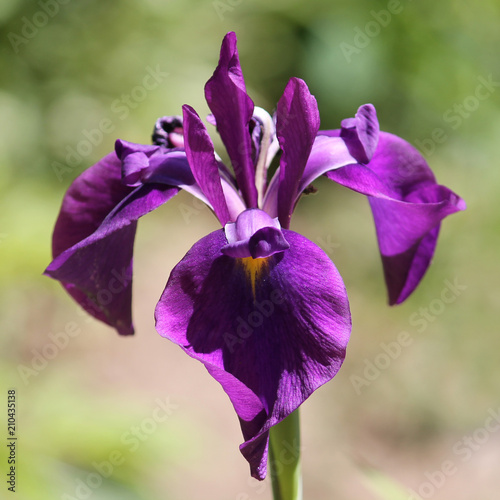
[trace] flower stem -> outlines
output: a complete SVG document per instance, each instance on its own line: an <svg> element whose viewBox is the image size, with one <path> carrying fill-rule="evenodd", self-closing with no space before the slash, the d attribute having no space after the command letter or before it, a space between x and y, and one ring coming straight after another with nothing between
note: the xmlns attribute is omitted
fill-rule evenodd
<svg viewBox="0 0 500 500"><path fill-rule="evenodd" d="M269 457L273 496L273 500L302 500L302 481L300 463L300 434L299 411L298 409L281 422L270 429Z"/></svg>

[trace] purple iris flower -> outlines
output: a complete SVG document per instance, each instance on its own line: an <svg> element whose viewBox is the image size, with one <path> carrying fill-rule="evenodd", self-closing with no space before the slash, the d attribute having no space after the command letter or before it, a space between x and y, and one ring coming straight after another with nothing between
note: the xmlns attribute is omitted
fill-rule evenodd
<svg viewBox="0 0 500 500"><path fill-rule="evenodd" d="M228 33L223 41L218 65L204 90L212 114L208 120L216 126L230 159L232 169L220 162L204 123L190 106L183 106L183 116L163 117L155 126L152 146L116 141L116 149L78 177L66 193L53 235L53 260L45 274L58 280L83 308L124 335L133 334L131 313L133 248L137 219L165 203L183 189L207 204L223 226L198 241L172 271L155 311L157 332L179 345L186 353L202 362L228 395L239 418L245 442L239 448L249 463L253 477L265 478L270 428L296 410L315 390L335 376L344 359L351 328L349 304L342 278L328 256L307 238L289 229L292 213L303 191L321 175L367 196L372 209L391 305L405 300L417 286L429 266L435 247L442 218L466 207L462 199L447 188L437 184L432 172L418 151L399 137L380 131L374 107L369 104L360 107L355 117L344 120L339 130L321 131L317 103L302 80L292 77L278 103L274 118L256 106L247 94L237 52L235 33ZM280 150L279 168L268 180L268 166Z"/></svg>

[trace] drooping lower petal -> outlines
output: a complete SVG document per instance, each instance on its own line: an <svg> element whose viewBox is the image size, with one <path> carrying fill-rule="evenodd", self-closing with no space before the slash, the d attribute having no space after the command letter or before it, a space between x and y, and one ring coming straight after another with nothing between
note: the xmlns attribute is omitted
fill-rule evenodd
<svg viewBox="0 0 500 500"><path fill-rule="evenodd" d="M431 262L437 242L441 220L447 216L465 208L464 202L446 187L435 184L424 187L412 193L411 201L403 201L381 198L369 197L370 206L372 210L390 303L391 305L403 302L415 289L421 281Z"/></svg>
<svg viewBox="0 0 500 500"><path fill-rule="evenodd" d="M57 257L62 252L85 238L95 231L106 217L119 202L132 192L134 188L123 184L121 178L121 171L122 163L114 152L107 155L94 165L82 173L72 184L67 191L63 200L60 212L53 232L52 247L53 257Z"/></svg>
<svg viewBox="0 0 500 500"><path fill-rule="evenodd" d="M253 477L265 478L269 428L282 420L293 411L319 387L334 376L342 364L351 327L349 307L343 282L334 265L322 250L301 235L285 229L282 233L291 247L287 250L264 259L234 258L222 254L221 250L228 243L221 229L212 233L196 243L172 272L155 312L158 333L179 345L191 356L203 363L214 378L219 381L230 398L239 417L245 441L240 449L250 464Z"/></svg>
<svg viewBox="0 0 500 500"><path fill-rule="evenodd" d="M115 328L122 335L133 334L133 328L131 311L132 289L132 258L136 227L136 221L142 216L159 207L178 193L179 188L168 186L151 184L138 187L118 204L115 208L104 220L97 230L86 238L59 254L48 267L44 274L60 281L66 289L85 310L98 319Z"/></svg>
<svg viewBox="0 0 500 500"><path fill-rule="evenodd" d="M117 329L119 333L125 335L133 333L131 314L132 272L132 255L137 219L166 202L180 190L176 187L159 184L145 184L134 188L124 184L121 179L121 163L115 153L111 153L95 165L89 168L75 180L66 193L53 235L53 260L44 273L59 281L80 306L96 318Z"/></svg>
<svg viewBox="0 0 500 500"><path fill-rule="evenodd" d="M423 277L432 259L437 240L441 220L452 213L465 209L465 202L447 187L437 184L433 173L420 153L402 138L381 131L376 151L368 164L351 164L326 173L327 177L342 185L368 196L373 213L389 296L390 304L401 303L411 294ZM338 131L332 131L329 135L338 136Z"/></svg>

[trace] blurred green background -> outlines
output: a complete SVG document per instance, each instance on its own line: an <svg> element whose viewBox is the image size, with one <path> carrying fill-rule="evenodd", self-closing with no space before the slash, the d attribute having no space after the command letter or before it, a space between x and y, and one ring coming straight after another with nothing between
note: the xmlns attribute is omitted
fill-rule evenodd
<svg viewBox="0 0 500 500"><path fill-rule="evenodd" d="M319 180L319 194L302 199L291 226L321 246L335 262L344 279L352 305L353 331L346 361L339 375L302 405L303 459L305 498L347 500L357 498L395 500L417 498L488 500L499 498L500 433L493 424L494 416L500 420L499 329L500 151L500 4L495 0L466 1L282 1L246 0L194 1L2 0L0 7L0 327L2 398L0 422L5 436L7 388L18 390L17 497L28 500L91 498L97 500L271 499L270 485L249 479L247 465L237 448L242 439L235 414L223 391L202 368L154 331L153 311L171 269L197 239L218 226L208 211L199 211L184 194L141 221L136 242L134 296L135 338L123 338L79 312L57 283L40 275L50 260L50 235L65 190L78 174L113 149L115 138L148 144L153 124L158 116L180 113L184 102L207 114L202 88L215 67L223 34L233 29L238 35L240 57L249 93L257 105L272 110L291 75L304 78L318 100L323 128L334 128L366 101L376 105L382 129L400 135L421 149L439 179L467 200L468 210L445 220L433 265L419 288L402 307L388 308L370 211L365 197ZM143 79L155 71L157 86L144 91ZM7 470L7 448L1 443L1 471ZM1 497L8 488L2 473ZM397 349L394 343L403 336L405 344ZM392 346L395 360L384 353ZM190 207L194 215L182 217Z"/></svg>

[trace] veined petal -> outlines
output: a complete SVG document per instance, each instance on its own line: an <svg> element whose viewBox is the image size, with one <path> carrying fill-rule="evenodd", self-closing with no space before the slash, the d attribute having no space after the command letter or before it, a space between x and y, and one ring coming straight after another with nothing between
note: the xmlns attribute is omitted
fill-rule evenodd
<svg viewBox="0 0 500 500"><path fill-rule="evenodd" d="M289 228L290 220L297 197L297 191L320 124L319 113L316 100L303 80L293 77L288 83L283 94L278 103L277 112L276 133L283 153L280 162L278 197L278 216L282 227Z"/></svg>
<svg viewBox="0 0 500 500"><path fill-rule="evenodd" d="M401 138L385 132L380 132L379 142L372 158L366 165L353 164L327 172L327 177L336 182L368 196L373 213L389 296L390 304L400 303L410 295L423 277L431 261L436 244L441 220L448 215L466 208L465 202L448 188L437 184L433 173L420 153L412 146Z"/></svg>
<svg viewBox="0 0 500 500"><path fill-rule="evenodd" d="M172 272L155 312L157 332L179 345L191 356L203 363L214 378L219 381L230 398L239 417L245 441L240 448L250 465L253 476L261 480L266 473L268 430L292 412L319 387L331 379L338 371L343 361L351 327L349 307L343 282L334 265L322 250L301 235L288 230L282 231L291 248L265 259L235 259L220 253L228 241L221 230L210 234L195 244Z"/></svg>
<svg viewBox="0 0 500 500"><path fill-rule="evenodd" d="M44 273L60 281L69 294L88 312L96 318L117 329L119 333L125 335L133 333L131 314L132 270L132 254L137 219L167 201L180 190L176 187L158 184L150 184L132 188L121 183L121 163L114 152L90 168L75 180L66 193L53 235L53 260Z"/></svg>
<svg viewBox="0 0 500 500"><path fill-rule="evenodd" d="M183 105L184 123L184 140L186 153L192 172L197 183L208 200L219 220L223 225L230 220L228 208L221 183L221 178L219 174L219 170L218 163L215 157L213 144L205 127L195 110L187 105Z"/></svg>
<svg viewBox="0 0 500 500"><path fill-rule="evenodd" d="M237 41L235 33L231 32L224 37L221 49L219 63L213 75L206 84L205 89L206 100L215 118L217 129L226 148L230 158L238 185L248 208L257 207L257 190L255 184L255 173L252 158L252 143L249 128L249 124L252 117L254 106L253 102L247 94L236 45Z"/></svg>

